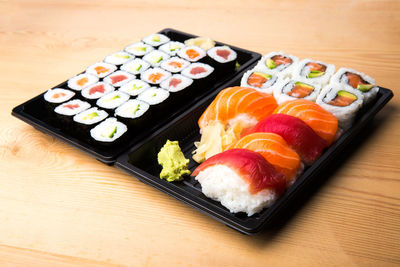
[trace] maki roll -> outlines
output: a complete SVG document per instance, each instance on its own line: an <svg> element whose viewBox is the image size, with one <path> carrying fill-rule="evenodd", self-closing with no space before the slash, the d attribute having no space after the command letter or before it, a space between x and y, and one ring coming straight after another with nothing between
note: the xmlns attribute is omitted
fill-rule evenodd
<svg viewBox="0 0 400 267"><path fill-rule="evenodd" d="M216 46L212 48L210 48L207 52L207 54L210 58L210 65L211 65L215 68L217 72L222 73L227 73L232 72L235 70L235 66L237 57L237 53L229 47L227 46Z"/></svg>
<svg viewBox="0 0 400 267"><path fill-rule="evenodd" d="M241 82L241 86L243 87L247 87L252 88L265 93L272 94L274 89L279 83L279 78L276 74L270 73L265 72L261 70L254 69L246 72L242 77Z"/></svg>
<svg viewBox="0 0 400 267"><path fill-rule="evenodd" d="M154 50L155 49L151 46L142 42L137 42L126 47L125 50L127 52L136 56L137 57L141 57L150 52Z"/></svg>
<svg viewBox="0 0 400 267"><path fill-rule="evenodd" d="M108 113L95 107L93 107L77 114L73 117L73 121L75 122L76 128L75 126L76 131L85 137L89 137L89 132L92 127L96 124L108 117Z"/></svg>
<svg viewBox="0 0 400 267"><path fill-rule="evenodd" d="M136 96L138 95L145 90L150 87L150 85L143 81L138 79L134 79L119 88L119 91L129 94L131 96Z"/></svg>
<svg viewBox="0 0 400 267"><path fill-rule="evenodd" d="M331 64L327 64L323 62L319 61L315 61L311 59L305 59L300 61L297 65L293 71L293 78L296 79L302 78L307 79L308 83L317 84L323 86L327 84L335 71L335 66Z"/></svg>
<svg viewBox="0 0 400 267"><path fill-rule="evenodd" d="M68 81L68 87L74 90L79 91L86 87L96 83L97 81L98 83L99 78L95 76L90 74L84 73L71 78Z"/></svg>
<svg viewBox="0 0 400 267"><path fill-rule="evenodd" d="M189 67L185 68L181 73L183 73L181 74L187 77L195 80L202 79L208 76L212 73L213 73L214 69L213 67L207 64L201 63L191 63Z"/></svg>
<svg viewBox="0 0 400 267"><path fill-rule="evenodd" d="M143 38L142 41L145 43L154 47L157 47L170 41L169 37L163 34L161 34L155 33L157 34L152 34L148 36Z"/></svg>
<svg viewBox="0 0 400 267"><path fill-rule="evenodd" d="M160 68L150 68L141 74L141 80L142 80L150 84L155 84L153 85L159 84L166 79L171 76L171 73L164 70Z"/></svg>
<svg viewBox="0 0 400 267"><path fill-rule="evenodd" d="M185 68L190 65L190 62L178 57L173 57L163 61L160 66L162 68L172 73L176 73L180 72Z"/></svg>
<svg viewBox="0 0 400 267"><path fill-rule="evenodd" d="M151 64L152 67L156 67L160 66L161 62L166 59L170 58L171 57L167 54L163 52L158 50L154 50L144 56L143 59L144 60Z"/></svg>
<svg viewBox="0 0 400 267"><path fill-rule="evenodd" d="M115 87L119 87L125 84L131 80L135 78L135 76L127 72L123 71L117 71L104 78L104 82L110 84Z"/></svg>
<svg viewBox="0 0 400 267"><path fill-rule="evenodd" d="M171 94L170 97L173 105L178 104L176 105L181 105L185 103L189 98L193 97L194 92L193 92L192 88L193 80L182 75L178 74L175 74L171 76L171 77L164 81L160 84L161 88L168 90Z"/></svg>
<svg viewBox="0 0 400 267"><path fill-rule="evenodd" d="M375 80L369 76L355 70L347 68L341 68L332 76L331 83L337 83L344 84L348 85L362 93L364 99L364 103L367 104L375 98L379 90L379 89L376 85Z"/></svg>
<svg viewBox="0 0 400 267"><path fill-rule="evenodd" d="M82 89L81 94L88 102L92 102L93 105L96 101L96 100L105 95L115 90L115 88L111 85L103 82L99 82L95 84L86 88Z"/></svg>
<svg viewBox="0 0 400 267"><path fill-rule="evenodd" d="M149 110L149 104L140 100L135 99L131 99L126 102L120 106L115 110L115 115L119 120L123 122L130 127L141 126L143 126L143 122L145 122L147 116L143 115Z"/></svg>
<svg viewBox="0 0 400 267"><path fill-rule="evenodd" d="M353 122L357 112L363 104L363 96L361 92L352 88L351 86L343 84L329 84L323 88L320 94L317 99L316 103L326 110L333 114L338 120L339 126L340 127L346 130L351 126Z"/></svg>
<svg viewBox="0 0 400 267"><path fill-rule="evenodd" d="M286 54L282 52L272 52L263 56L256 66L256 68L262 70L266 72L278 74L281 78L292 77L292 72L299 60L296 56Z"/></svg>
<svg viewBox="0 0 400 267"><path fill-rule="evenodd" d="M54 111L56 115L53 122L56 126L61 127L65 130L70 130L71 127L73 122L73 116L89 108L90 108L90 104L86 102L76 99L74 99L60 105L55 108Z"/></svg>
<svg viewBox="0 0 400 267"><path fill-rule="evenodd" d="M74 92L66 89L60 88L54 88L49 90L44 94L44 98L46 102L47 106L50 110L54 110L55 107L61 103L62 103L71 99L75 94Z"/></svg>
<svg viewBox="0 0 400 267"><path fill-rule="evenodd" d="M118 91L115 91L103 96L97 100L96 105L110 112L125 102L129 99L129 95L125 93Z"/></svg>
<svg viewBox="0 0 400 267"><path fill-rule="evenodd" d="M138 95L137 99L145 102L149 104L152 117L152 119L156 117L156 116L163 117L164 117L172 112L172 109L170 103L170 97L169 99L170 93L166 90L160 88L152 87L147 89L139 95Z"/></svg>
<svg viewBox="0 0 400 267"><path fill-rule="evenodd" d="M126 125L120 122L115 118L108 118L90 130L90 134L93 139L93 140L98 141L95 143L103 145L109 145L114 144L118 141L122 142L121 138L128 130Z"/></svg>
<svg viewBox="0 0 400 267"><path fill-rule="evenodd" d="M279 105L280 104L288 100L301 99L305 99L310 100L315 102L320 91L320 85L316 84L312 84L308 83L305 79L291 80L293 79L285 79L278 84L273 90L273 94Z"/></svg>
<svg viewBox="0 0 400 267"><path fill-rule="evenodd" d="M107 56L104 60L104 62L116 65L121 65L133 59L134 59L134 55L131 54L123 51L118 51Z"/></svg>
<svg viewBox="0 0 400 267"><path fill-rule="evenodd" d="M98 77L99 78L103 78L108 75L115 71L117 68L115 65L103 62L99 62L90 66L86 69L86 73L94 75Z"/></svg>
<svg viewBox="0 0 400 267"><path fill-rule="evenodd" d="M203 58L207 55L206 51L199 47L195 46L190 46L182 48L178 53L178 57L179 56L184 59L191 62L196 62Z"/></svg>
<svg viewBox="0 0 400 267"><path fill-rule="evenodd" d="M164 52L171 56L173 56L177 55L178 51L182 49L185 45L183 43L175 41L171 41L169 42L164 44L159 47L159 50Z"/></svg>
<svg viewBox="0 0 400 267"><path fill-rule="evenodd" d="M211 48L215 46L215 41L208 37L195 37L197 38L192 38L185 40L184 44L187 46L197 46L201 48L206 51Z"/></svg>
<svg viewBox="0 0 400 267"><path fill-rule="evenodd" d="M133 60L126 63L120 67L121 69L122 70L130 73L136 75L141 73L148 69L150 66L150 64L142 59L137 58Z"/></svg>

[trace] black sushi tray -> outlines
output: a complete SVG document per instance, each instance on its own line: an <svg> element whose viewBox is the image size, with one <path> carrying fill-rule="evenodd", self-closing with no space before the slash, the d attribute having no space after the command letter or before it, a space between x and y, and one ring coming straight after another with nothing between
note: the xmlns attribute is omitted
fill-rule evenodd
<svg viewBox="0 0 400 267"><path fill-rule="evenodd" d="M14 108L12 114L41 131L65 142L89 154L104 163L115 166L134 176L143 182L160 190L236 230L245 234L253 234L258 232L269 224L311 184L324 176L324 171L339 157L341 152L353 141L357 138L361 131L388 102L393 96L392 90L381 87L375 100L358 113L356 121L353 126L342 134L338 140L334 142L312 166L308 167L291 187L270 207L250 217L243 213L231 213L219 203L208 198L202 194L200 184L192 177L188 176L183 181L175 182L168 182L159 178L161 169L157 162L157 154L167 140L177 140L186 158L190 159L189 168L192 172L198 164L192 160L192 152L194 148L194 142L201 139L197 122L202 113L219 91L227 87L238 85L244 72L254 66L261 57L260 54L236 47L230 45L238 54L238 60L241 66L235 72L220 80L216 81L214 86L204 94L185 103L164 118L160 119L151 127L146 128L140 133L134 136L130 136L130 141L120 147L109 149L99 148L89 142L80 139L50 124L46 116L48 116L43 107L44 103L42 94ZM174 40L182 41L195 36L171 29L165 29L159 32L165 34ZM66 87L66 82L55 87Z"/></svg>

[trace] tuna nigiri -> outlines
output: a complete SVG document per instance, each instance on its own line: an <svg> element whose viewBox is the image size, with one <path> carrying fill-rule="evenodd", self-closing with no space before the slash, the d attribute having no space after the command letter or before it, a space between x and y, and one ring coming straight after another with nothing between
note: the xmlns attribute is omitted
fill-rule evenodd
<svg viewBox="0 0 400 267"><path fill-rule="evenodd" d="M257 122L271 114L278 105L272 95L262 93L254 89L242 87L230 87L221 91L214 100L207 108L201 116L198 122L202 136L200 142L195 143L197 148L194 153L193 159L200 162L215 154L223 151L225 147L237 140L244 129L254 126Z"/></svg>
<svg viewBox="0 0 400 267"><path fill-rule="evenodd" d="M285 102L280 105L275 109L274 114L278 113L285 114L297 117L303 121L308 125L321 137L326 140L329 146L336 138L336 133L338 129L338 121L336 117L321 107L317 104L311 101L303 99L299 99L297 100L289 101Z"/></svg>
<svg viewBox="0 0 400 267"><path fill-rule="evenodd" d="M265 207L270 206L285 189L286 185L286 180L284 175L279 173L258 153L245 149L231 149L216 155L210 158L197 167L192 174L201 185L203 193L208 197L221 202L222 205L229 209L230 212L245 212L250 216L260 211Z"/></svg>
<svg viewBox="0 0 400 267"><path fill-rule="evenodd" d="M286 114L273 114L260 122L256 125L245 132L244 135L259 132L266 132L278 134L286 141L288 145L296 151L301 157L305 164L310 165L321 155L323 150L327 147L327 142L321 137L315 133L313 129L300 119Z"/></svg>
<svg viewBox="0 0 400 267"><path fill-rule="evenodd" d="M301 165L301 161L299 155L293 150L289 146L281 136L277 134L273 133L262 133L252 133L243 137L235 143L230 146L229 145L229 149L238 148L248 149L259 153L271 164L272 164L277 171L285 175L287 183L287 185L291 185L296 179L300 169Z"/></svg>

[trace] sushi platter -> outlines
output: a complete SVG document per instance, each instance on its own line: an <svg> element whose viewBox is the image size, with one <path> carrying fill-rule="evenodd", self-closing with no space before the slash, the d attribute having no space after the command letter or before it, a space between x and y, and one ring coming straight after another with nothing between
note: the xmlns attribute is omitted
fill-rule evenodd
<svg viewBox="0 0 400 267"><path fill-rule="evenodd" d="M274 52L263 56L251 51L207 39L200 43L189 43L188 40L197 40L196 36L171 29L164 29L105 57L104 61L95 63L79 74L13 109L12 114L41 131L65 142L87 153L104 163L116 166L144 182L195 208L234 229L246 234L256 233L265 227L313 181L317 180L322 174L393 96L392 90L377 86L372 78L354 70L342 68L336 72L333 65L307 59L302 60L282 52ZM263 165L264 160L273 174L269 185L259 191L279 195L269 203L254 209L239 209L206 191L206 171L213 169L215 159L219 156L228 160L244 161L253 157ZM279 124L278 128L262 134L290 146L284 151L297 157L296 167L281 170L279 166L268 163L270 156L248 151L239 145L241 140L271 126L265 124L264 119L275 125ZM168 139L178 141L182 156L187 159L186 173L192 173L174 181L159 179L163 168L157 159ZM326 113L325 120L332 117L335 124L331 132L321 131L308 119L292 113L296 106L285 107L297 101L303 105L309 102L313 109ZM211 139L223 142L219 151L209 145L208 131L214 131L222 120L218 116L229 116L223 131L232 125L233 131ZM316 148L299 148L298 141L290 142L297 130L290 125L281 125L285 121L304 127L300 135L308 137ZM262 109L248 106L244 112L239 112L245 95L257 97L258 105L264 105ZM239 115L232 114L228 107L232 101L235 110ZM235 95L244 95L237 100L233 100ZM286 132L278 134L284 128ZM280 179L280 190L277 185Z"/></svg>

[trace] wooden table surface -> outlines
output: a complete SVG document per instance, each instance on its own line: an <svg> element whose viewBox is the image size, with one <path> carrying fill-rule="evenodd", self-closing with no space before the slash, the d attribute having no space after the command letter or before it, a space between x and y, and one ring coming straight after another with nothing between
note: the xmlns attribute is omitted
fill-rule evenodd
<svg viewBox="0 0 400 267"><path fill-rule="evenodd" d="M0 171L0 266L265 266L269 263L273 266L383 266L400 264L400 138L399 88L400 54L400 1L358 1L354 0L316 1L186 1L182 0L166 1L157 0L147 1L118 0L112 1L30 1L2 0L0 4ZM90 156L39 131L10 115L12 108L69 78L105 56L149 34L168 27L199 35L209 36L217 40L264 54L273 51L281 50L305 58L313 58L342 67L350 67L374 76L378 85L392 89L395 96L377 116L336 167L323 178L279 224L253 236L247 236L233 230L190 207L145 184L116 168L105 165Z"/></svg>

